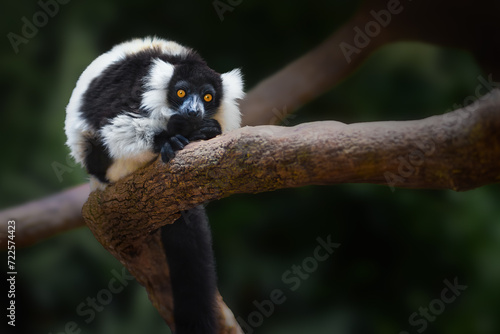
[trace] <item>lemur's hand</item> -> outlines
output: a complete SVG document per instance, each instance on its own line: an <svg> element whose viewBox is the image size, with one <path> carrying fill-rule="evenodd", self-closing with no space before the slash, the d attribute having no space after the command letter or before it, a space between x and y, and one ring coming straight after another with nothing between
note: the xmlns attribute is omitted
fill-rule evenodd
<svg viewBox="0 0 500 334"><path fill-rule="evenodd" d="M188 137L190 141L203 140L209 140L222 133L221 127L218 121L214 119L203 119L198 129L189 135Z"/></svg>
<svg viewBox="0 0 500 334"><path fill-rule="evenodd" d="M190 142L200 140L207 140L213 138L221 133L221 127L219 123L214 119L206 118L208 119L193 119L182 117L183 116L173 115L169 120L167 127L167 132L171 134L179 134L187 138Z"/></svg>
<svg viewBox="0 0 500 334"><path fill-rule="evenodd" d="M154 152L161 153L162 162L166 163L172 159L175 155L175 152L183 149L190 142L201 140L208 140L222 133L220 125L216 120L212 119L194 120L177 115L173 115L169 120L167 126L167 130L155 136Z"/></svg>
<svg viewBox="0 0 500 334"><path fill-rule="evenodd" d="M186 139L190 137L192 133L196 132L200 127L203 121L201 119L191 118L186 117L178 115L172 115L168 121L167 126L167 133L171 135L171 136L176 135L183 135Z"/></svg>
<svg viewBox="0 0 500 334"><path fill-rule="evenodd" d="M189 140L183 136L179 134L171 136L165 131L155 137L155 142L154 149L156 153L161 153L162 162L166 163L172 159L175 155L175 152L181 150L188 144L189 144Z"/></svg>
<svg viewBox="0 0 500 334"><path fill-rule="evenodd" d="M166 127L167 129L156 135L154 139L154 152L161 154L162 161L165 163L169 162L175 155L175 152L183 149L190 141L185 137L188 137L190 133L194 131L195 127L192 122L185 118L174 114L169 120Z"/></svg>

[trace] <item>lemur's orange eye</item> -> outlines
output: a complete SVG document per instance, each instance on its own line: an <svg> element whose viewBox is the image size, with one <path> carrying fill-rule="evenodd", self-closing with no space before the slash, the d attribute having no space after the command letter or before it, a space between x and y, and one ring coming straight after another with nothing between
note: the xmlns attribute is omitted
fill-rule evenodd
<svg viewBox="0 0 500 334"><path fill-rule="evenodd" d="M213 101L212 100L213 98L211 94L206 94L204 97L204 101L207 102Z"/></svg>
<svg viewBox="0 0 500 334"><path fill-rule="evenodd" d="M184 90L180 89L177 91L177 96L181 98L185 97L186 93Z"/></svg>

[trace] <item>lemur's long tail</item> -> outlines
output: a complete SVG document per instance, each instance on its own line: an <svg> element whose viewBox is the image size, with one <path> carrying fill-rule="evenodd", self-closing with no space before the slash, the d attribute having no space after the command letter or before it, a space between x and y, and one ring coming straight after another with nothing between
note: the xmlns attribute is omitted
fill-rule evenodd
<svg viewBox="0 0 500 334"><path fill-rule="evenodd" d="M163 245L169 266L174 305L175 334L215 334L217 325L216 320L216 281L215 262L212 247L211 233L206 214L202 205L187 211L183 211L180 218L173 223L162 227L161 232Z"/></svg>

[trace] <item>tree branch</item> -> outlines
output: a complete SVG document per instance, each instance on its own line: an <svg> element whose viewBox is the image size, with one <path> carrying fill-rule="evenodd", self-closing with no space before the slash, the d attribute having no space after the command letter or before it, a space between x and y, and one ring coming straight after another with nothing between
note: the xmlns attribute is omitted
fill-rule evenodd
<svg viewBox="0 0 500 334"><path fill-rule="evenodd" d="M495 90L472 105L446 114L415 121L400 121L345 124L333 121L307 123L292 127L263 126L242 128L208 141L192 143L178 153L169 164L164 164L158 159L148 166L108 187L105 192L93 192L83 211L95 210L93 217L104 215L113 221L116 207L127 207L127 222L116 221L126 226L113 226L107 222L102 237L109 245L118 234L122 239L143 237L165 224L165 220L175 220L180 210L186 210L200 203L222 198L237 193L255 193L299 186L347 183L364 183L387 184L387 172L400 177L398 187L411 188L449 189L459 191L467 190L500 181L500 90ZM146 213L148 226L141 225Z"/></svg>
<svg viewBox="0 0 500 334"><path fill-rule="evenodd" d="M56 194L9 209L0 212L0 221L5 222L9 220L16 220L16 247L24 247L58 234L84 225L80 210L75 208L81 208L87 199L91 189L87 183ZM6 244L7 236L5 228L0 234L0 245ZM6 246L1 248L5 250Z"/></svg>
<svg viewBox="0 0 500 334"><path fill-rule="evenodd" d="M500 91L494 91L471 106L447 114L414 121L360 123L349 125L337 122L315 122L289 128L272 126L246 127L208 141L193 143L177 153L175 158L167 165L158 160L101 191L92 192L82 211L87 224L100 243L126 266L139 282L145 286L153 303L167 322L172 325L172 305L166 260L162 254L158 228L179 218L179 212L203 202L222 198L237 193L253 193L314 184L361 183L390 184L397 187L465 190L500 181ZM239 331L232 315L220 311L221 333ZM232 323L227 326L228 316Z"/></svg>

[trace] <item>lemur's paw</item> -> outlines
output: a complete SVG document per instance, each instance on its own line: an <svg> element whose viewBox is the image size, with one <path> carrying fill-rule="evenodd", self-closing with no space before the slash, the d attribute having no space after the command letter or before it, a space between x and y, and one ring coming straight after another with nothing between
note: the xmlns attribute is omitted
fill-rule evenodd
<svg viewBox="0 0 500 334"><path fill-rule="evenodd" d="M178 134L167 139L161 148L160 152L161 154L162 161L165 163L169 162L175 155L175 152L181 150L188 144L189 144L189 140L187 139L183 136Z"/></svg>
<svg viewBox="0 0 500 334"><path fill-rule="evenodd" d="M170 141L175 151L182 150L184 147L190 143L190 141L182 135L178 134L170 138Z"/></svg>
<svg viewBox="0 0 500 334"><path fill-rule="evenodd" d="M167 133L172 134L179 134L185 137L189 137L190 134L195 131L195 129L199 127L199 120L193 119L178 115L174 115L170 117L170 118L167 124L167 130L166 128Z"/></svg>
<svg viewBox="0 0 500 334"><path fill-rule="evenodd" d="M207 138L204 134L199 131L195 131L197 132L193 132L189 137L189 140L192 142L202 140L207 140Z"/></svg>
<svg viewBox="0 0 500 334"><path fill-rule="evenodd" d="M191 141L200 140L207 140L213 138L222 133L221 127L219 123L219 122L214 119L205 119L199 128L189 136L189 140Z"/></svg>

